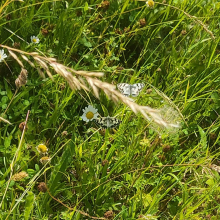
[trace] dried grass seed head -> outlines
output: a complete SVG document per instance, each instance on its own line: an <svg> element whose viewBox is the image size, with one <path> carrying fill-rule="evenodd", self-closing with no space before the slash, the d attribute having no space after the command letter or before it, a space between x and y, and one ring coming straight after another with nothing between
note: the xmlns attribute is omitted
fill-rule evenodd
<svg viewBox="0 0 220 220"><path fill-rule="evenodd" d="M32 66L34 69L35 67L34 63L29 60L28 57L22 54L21 55L21 56L24 60L28 62L30 66Z"/></svg>
<svg viewBox="0 0 220 220"><path fill-rule="evenodd" d="M24 65L23 64L16 54L10 50L8 50L8 51L12 57L16 60L21 67L24 68Z"/></svg>
<svg viewBox="0 0 220 220"><path fill-rule="evenodd" d="M17 88L21 88L19 87L26 85L27 81L27 79L28 75L27 70L22 68L22 69L18 77L15 81L15 84Z"/></svg>
<svg viewBox="0 0 220 220"><path fill-rule="evenodd" d="M16 49L3 45L0 46L6 48L9 50L15 51L21 54L28 54L28 55L33 57L34 58L36 56L47 63L48 64L60 75L66 79L72 89L83 89L88 90L87 86L86 85L83 80L79 79L72 75L72 73L77 74L79 75L77 76L83 76L91 87L95 96L99 99L99 89L100 89L115 102L120 101L127 105L136 115L139 111L147 120L149 120L153 121L157 123L161 126L168 127L179 127L179 125L173 124L169 124L168 122L164 121L160 114L154 109L151 108L147 106L141 106L133 102L133 100L125 97L116 90L114 85L104 82L101 81L95 78L91 78L95 76L93 72L79 71L70 68L56 62L56 59L52 58L44 57L35 52L31 53L29 53ZM97 73L95 73L101 76L103 74ZM21 58L23 58L27 60L25 56ZM19 82L17 84L20 86ZM45 70L48 71L48 69Z"/></svg>
<svg viewBox="0 0 220 220"><path fill-rule="evenodd" d="M152 119L151 122L150 127L158 133L162 135L163 134L167 134L165 133L172 134L177 133L181 127L181 122L182 120L180 115L177 110L176 110L172 107L168 105L165 105L159 109L158 108L158 112L153 116L154 118L154 122ZM162 123L159 122L161 121Z"/></svg>

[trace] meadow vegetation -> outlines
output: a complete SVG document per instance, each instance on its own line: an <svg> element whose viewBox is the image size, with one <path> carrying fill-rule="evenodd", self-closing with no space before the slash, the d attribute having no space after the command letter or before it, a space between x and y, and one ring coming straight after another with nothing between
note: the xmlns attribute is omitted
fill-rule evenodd
<svg viewBox="0 0 220 220"><path fill-rule="evenodd" d="M32 219L57 220L102 219L197 220L201 219L220 220L220 162L219 157L220 72L219 15L220 3L216 0L173 0L159 1L113 0L107 1L51 0L2 0L0 4L0 178L0 220ZM85 121L85 111L88 106L93 109L95 117L114 117L120 124L113 128L103 129L95 119ZM145 83L144 87L136 97L126 97L115 87L120 83Z"/></svg>

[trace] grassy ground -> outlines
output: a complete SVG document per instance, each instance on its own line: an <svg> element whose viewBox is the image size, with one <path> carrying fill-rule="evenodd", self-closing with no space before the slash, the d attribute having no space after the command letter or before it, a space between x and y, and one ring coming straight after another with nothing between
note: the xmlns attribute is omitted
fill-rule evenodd
<svg viewBox="0 0 220 220"><path fill-rule="evenodd" d="M7 57L0 64L0 108L1 112L0 141L0 189L0 219L68 219L167 219L186 220L199 219L216 220L220 219L219 173L219 116L220 112L219 83L220 79L219 56L220 52L219 37L219 13L220 3L215 0L180 0L155 2L154 7L147 7L145 1L114 0L110 1L49 1L43 0L11 1L5 0L0 3L0 45ZM82 120L83 109L89 105L94 106L102 117L115 116L122 121L118 128L103 130L93 121L87 123ZM133 104L114 92L109 84L117 85L119 83L145 83L145 86ZM181 129L159 126L148 110L147 114L152 120L148 121L141 112L135 114L130 107L141 110L141 106L148 106L159 110L164 123L181 123ZM39 153L35 147L43 143L48 149L47 155ZM40 161L44 155L51 160L44 165ZM31 43L31 36L38 36L39 43ZM20 74L20 84L23 78L23 86L14 83ZM27 129L20 125L27 120ZM26 69L28 73L26 84L26 76L22 68ZM97 72L105 73L101 78ZM119 102L113 102L118 97ZM59 67L57 63L65 65Z"/></svg>

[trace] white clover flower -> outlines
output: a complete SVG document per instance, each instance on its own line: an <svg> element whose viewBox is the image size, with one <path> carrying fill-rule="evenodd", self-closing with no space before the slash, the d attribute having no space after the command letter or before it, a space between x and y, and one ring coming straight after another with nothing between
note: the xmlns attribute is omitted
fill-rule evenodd
<svg viewBox="0 0 220 220"><path fill-rule="evenodd" d="M88 122L94 120L92 119L97 119L98 114L97 112L98 110L94 108L90 105L84 109L83 110L84 113L83 114L81 117L84 121Z"/></svg>
<svg viewBox="0 0 220 220"><path fill-rule="evenodd" d="M31 42L36 44L39 43L39 38L35 36L31 36Z"/></svg>
<svg viewBox="0 0 220 220"><path fill-rule="evenodd" d="M0 62L2 62L7 56L4 52L3 48L1 51L0 49Z"/></svg>
<svg viewBox="0 0 220 220"><path fill-rule="evenodd" d="M147 2L146 0L147 7L153 8L155 3L154 2L153 0L148 0Z"/></svg>

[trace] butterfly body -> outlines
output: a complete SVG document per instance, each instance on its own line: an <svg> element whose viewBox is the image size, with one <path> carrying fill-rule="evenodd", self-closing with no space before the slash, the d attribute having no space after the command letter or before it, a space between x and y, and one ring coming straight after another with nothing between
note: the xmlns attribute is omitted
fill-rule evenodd
<svg viewBox="0 0 220 220"><path fill-rule="evenodd" d="M101 126L101 127L106 128L113 128L118 126L121 122L122 121L116 118L107 116L108 117L104 117L95 119L95 122Z"/></svg>
<svg viewBox="0 0 220 220"><path fill-rule="evenodd" d="M119 83L117 86L117 87L121 93L125 96L128 96L137 97L145 85L144 83L129 84L125 83Z"/></svg>

